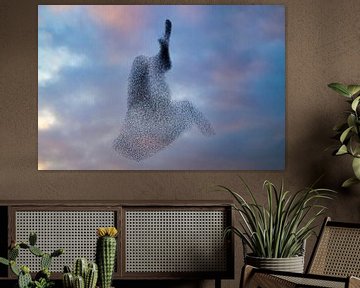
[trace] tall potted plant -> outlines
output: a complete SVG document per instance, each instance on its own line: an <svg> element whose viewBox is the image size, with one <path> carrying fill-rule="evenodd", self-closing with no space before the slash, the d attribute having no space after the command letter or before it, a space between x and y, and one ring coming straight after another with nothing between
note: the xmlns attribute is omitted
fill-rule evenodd
<svg viewBox="0 0 360 288"><path fill-rule="evenodd" d="M246 192L252 201L247 201L243 196L229 188L224 186L218 186L223 190L229 192L234 198L236 202L233 207L240 217L239 226L237 227L233 226L226 229L225 234L231 232L240 237L244 245L251 252L245 255L245 263L256 267L274 270L297 272L302 273L304 268L304 246L305 242L314 232L316 219L324 213L326 207L318 204L318 200L325 199L331 199L331 196L334 191L327 189L304 188L295 193L289 191L285 191L283 184L278 188L268 180L265 181L263 186L267 194L267 201L266 205L261 205L257 200L248 185L241 179L244 185Z"/></svg>
<svg viewBox="0 0 360 288"><path fill-rule="evenodd" d="M350 178L343 182L342 187L348 187L354 184L360 183L360 109L359 105L360 99L360 85L346 85L339 83L332 83L327 86L339 94L345 97L347 102L350 104L350 109L346 112L347 116L346 121L338 125L333 128L336 133L336 137L339 141L339 144L333 154L337 156L346 155L350 155L352 158L352 167L354 176Z"/></svg>

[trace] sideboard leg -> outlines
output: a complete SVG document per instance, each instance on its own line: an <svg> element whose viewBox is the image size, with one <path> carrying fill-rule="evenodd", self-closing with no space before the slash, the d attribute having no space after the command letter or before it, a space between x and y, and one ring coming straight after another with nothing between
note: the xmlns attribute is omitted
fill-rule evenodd
<svg viewBox="0 0 360 288"><path fill-rule="evenodd" d="M220 278L216 278L215 281L215 288L221 288L221 279Z"/></svg>

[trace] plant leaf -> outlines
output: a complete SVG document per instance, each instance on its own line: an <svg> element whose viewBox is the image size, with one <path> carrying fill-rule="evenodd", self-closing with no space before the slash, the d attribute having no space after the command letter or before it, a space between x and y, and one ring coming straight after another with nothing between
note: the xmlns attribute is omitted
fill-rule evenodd
<svg viewBox="0 0 360 288"><path fill-rule="evenodd" d="M352 102L351 107L353 111L357 111L356 110L360 100L360 96L356 97Z"/></svg>
<svg viewBox="0 0 360 288"><path fill-rule="evenodd" d="M5 265L9 265L9 260L5 258L1 257L0 258L0 263Z"/></svg>
<svg viewBox="0 0 360 288"><path fill-rule="evenodd" d="M344 85L340 83L332 83L328 84L328 87L332 89L343 96L350 98L351 97L346 85Z"/></svg>
<svg viewBox="0 0 360 288"><path fill-rule="evenodd" d="M346 138L351 130L352 130L353 126L349 127L345 130L343 132L340 137L340 139L341 143L345 143L343 142L347 139Z"/></svg>
<svg viewBox="0 0 360 288"><path fill-rule="evenodd" d="M239 228L233 227L225 229L225 234L231 232L242 239L243 243L251 249L255 256L262 257L289 257L299 255L303 246L304 240L308 238L313 232L314 227L313 223L319 216L323 214L326 208L316 202L320 200L332 199L331 194L334 191L327 189L314 189L313 185L309 188L305 188L293 193L284 190L283 182L278 190L274 184L266 180L263 185L267 195L267 203L263 206L257 203L255 197L251 198L252 202L248 202L239 194L223 186L218 186L232 195L238 203L233 205L233 209L240 214ZM252 194L246 184L246 192ZM312 213L310 218L310 210Z"/></svg>
<svg viewBox="0 0 360 288"><path fill-rule="evenodd" d="M353 178L350 178L343 182L342 187L347 188L353 185L358 184L360 183L360 180L355 177L351 177Z"/></svg>
<svg viewBox="0 0 360 288"><path fill-rule="evenodd" d="M351 147L351 154L355 157L359 157L360 155L360 139L357 134L353 135L350 138L348 145L349 146Z"/></svg>
<svg viewBox="0 0 360 288"><path fill-rule="evenodd" d="M15 275L19 276L20 272L21 272L20 268L17 266L15 261L10 261L10 267L12 271Z"/></svg>
<svg viewBox="0 0 360 288"><path fill-rule="evenodd" d="M360 85L348 85L347 87L348 93L349 91L350 96L353 96L360 92Z"/></svg>
<svg viewBox="0 0 360 288"><path fill-rule="evenodd" d="M358 133L358 131L356 123L356 115L354 113L350 113L347 119L347 123L350 128L352 126L355 133Z"/></svg>
<svg viewBox="0 0 360 288"><path fill-rule="evenodd" d="M343 155L348 153L348 149L347 149L346 145L342 145L338 150L335 155Z"/></svg>
<svg viewBox="0 0 360 288"><path fill-rule="evenodd" d="M356 177L356 178L360 180L360 158L354 157L353 161L352 162L352 166L354 173Z"/></svg>

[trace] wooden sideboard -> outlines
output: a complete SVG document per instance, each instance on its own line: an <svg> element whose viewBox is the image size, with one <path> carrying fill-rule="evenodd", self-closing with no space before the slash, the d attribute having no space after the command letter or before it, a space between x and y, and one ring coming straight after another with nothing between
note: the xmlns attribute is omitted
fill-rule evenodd
<svg viewBox="0 0 360 288"><path fill-rule="evenodd" d="M215 279L216 286L220 287L222 279L234 279L234 241L233 236L223 239L223 229L233 224L233 215L231 204L219 201L200 201L152 202L129 201L123 202L111 201L11 201L9 202L0 202L0 225L2 232L0 236L0 256L6 256L8 247L12 240L21 241L26 241L29 232L34 231L38 233L38 246L44 250L64 248L66 253L55 260L51 267L53 279L60 279L63 265L71 265L77 257L84 256L94 261L96 240L96 228L100 226L115 226L119 229L118 244L118 249L114 281L123 281L163 280L188 280ZM15 277L6 266L0 264L0 280L5 284ZM27 263L34 272L37 268L36 258L31 255L20 255L18 259Z"/></svg>

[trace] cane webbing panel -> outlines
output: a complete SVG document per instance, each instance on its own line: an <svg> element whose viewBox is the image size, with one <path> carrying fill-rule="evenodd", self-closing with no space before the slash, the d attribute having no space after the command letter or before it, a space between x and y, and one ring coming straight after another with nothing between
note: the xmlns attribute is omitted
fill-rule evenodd
<svg viewBox="0 0 360 288"><path fill-rule="evenodd" d="M243 287L250 288L260 288L264 287L268 288L270 287L293 288L297 288L296 284L287 280L274 276L270 274L260 273L255 273L245 284Z"/></svg>
<svg viewBox="0 0 360 288"><path fill-rule="evenodd" d="M346 287L345 282L345 278L343 282L327 280L322 279L310 278L306 278L291 276L282 276L276 275L280 278L288 281L297 285L293 287L320 287L325 288L323 287L330 288L344 288Z"/></svg>
<svg viewBox="0 0 360 288"><path fill-rule="evenodd" d="M64 254L53 259L50 269L53 272L62 272L64 264L72 267L74 260L79 257L85 257L89 260L94 261L96 248L96 228L105 226L115 226L115 211L16 211L16 242L24 241L28 243L29 233L33 231L37 233L37 246L45 252L50 253L57 249L62 248L66 251ZM29 252L21 249L18 259L18 263L28 265L31 271L39 271L40 267L40 258L33 255Z"/></svg>
<svg viewBox="0 0 360 288"><path fill-rule="evenodd" d="M223 236L223 232L226 225L225 215L224 211L186 210L137 210L137 211L125 211L125 272L219 272L226 271L226 251Z"/></svg>
<svg viewBox="0 0 360 288"><path fill-rule="evenodd" d="M360 277L360 229L358 228L326 226L324 230L314 260L309 272L315 274L337 276L353 276Z"/></svg>

